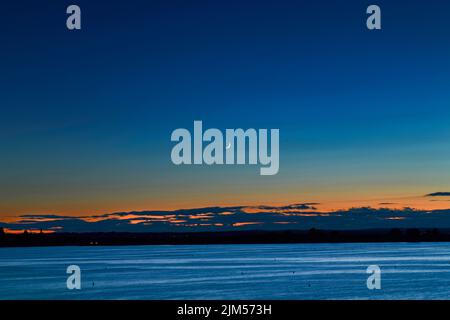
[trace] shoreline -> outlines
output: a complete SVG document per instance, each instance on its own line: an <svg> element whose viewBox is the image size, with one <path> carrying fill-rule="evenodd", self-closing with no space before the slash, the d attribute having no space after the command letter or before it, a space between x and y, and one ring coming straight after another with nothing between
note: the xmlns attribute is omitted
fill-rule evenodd
<svg viewBox="0 0 450 320"><path fill-rule="evenodd" d="M280 231L258 230L219 232L138 233L110 232L68 233L56 233L48 234L42 233L6 234L0 235L0 247L33 247L56 246L116 246L139 245L198 245L221 244L250 244L317 243L350 243L417 242L450 242L450 229L428 229L411 228L407 229L378 229L356 230L320 230L316 229L304 230L284 230Z"/></svg>

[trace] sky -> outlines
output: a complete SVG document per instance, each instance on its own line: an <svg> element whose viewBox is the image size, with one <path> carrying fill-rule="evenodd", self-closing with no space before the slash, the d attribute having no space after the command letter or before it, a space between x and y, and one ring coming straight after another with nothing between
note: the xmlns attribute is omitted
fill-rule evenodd
<svg viewBox="0 0 450 320"><path fill-rule="evenodd" d="M366 27L368 1L288 1L284 0L176 1L42 1L7 1L2 4L0 70L0 221L10 221L22 215L45 215L82 216L135 211L238 206L280 206L298 203L320 203L322 212L366 206L429 209L449 208L446 196L440 196L438 201L426 194L450 191L450 50L448 18L450 3L443 1L377 1L382 13L382 30L369 31ZM280 132L280 171L274 176L259 176L259 166L175 166L170 159L172 131L178 127L192 130L194 120L202 120L205 128L278 128ZM69 32L66 27L66 7L74 2L81 7L83 29Z"/></svg>

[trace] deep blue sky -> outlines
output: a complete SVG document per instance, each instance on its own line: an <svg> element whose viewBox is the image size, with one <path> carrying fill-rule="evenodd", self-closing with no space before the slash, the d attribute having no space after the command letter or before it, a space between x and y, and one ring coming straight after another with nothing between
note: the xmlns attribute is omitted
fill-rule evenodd
<svg viewBox="0 0 450 320"><path fill-rule="evenodd" d="M164 208L198 205L296 201L398 196L425 193L445 189L450 178L450 71L450 27L448 23L449 1L241 1L165 1L11 1L2 4L0 36L2 49L0 55L0 143L2 152L0 178L0 214L59 212L65 213ZM260 177L256 167L174 167L170 161L170 132L176 128L192 126L194 120L203 120L205 127L230 128L280 128L280 173L272 177ZM65 8L74 2L82 9L82 31L67 31ZM366 30L366 7L377 3L382 9L382 31Z"/></svg>

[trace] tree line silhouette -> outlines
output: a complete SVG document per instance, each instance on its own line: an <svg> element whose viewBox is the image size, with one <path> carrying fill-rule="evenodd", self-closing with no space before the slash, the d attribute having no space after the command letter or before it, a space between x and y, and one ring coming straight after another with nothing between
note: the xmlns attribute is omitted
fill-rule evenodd
<svg viewBox="0 0 450 320"><path fill-rule="evenodd" d="M205 232L152 233L124 233L114 232L82 233L55 233L49 234L41 232L37 233L25 231L20 234L11 234L0 228L0 246L53 246L76 245L82 246L97 245L141 245L164 244L218 244L273 243L329 243L352 242L450 242L450 229L420 229L416 228L402 229L397 228L391 229L356 230L322 230L313 228L309 230L257 231Z"/></svg>

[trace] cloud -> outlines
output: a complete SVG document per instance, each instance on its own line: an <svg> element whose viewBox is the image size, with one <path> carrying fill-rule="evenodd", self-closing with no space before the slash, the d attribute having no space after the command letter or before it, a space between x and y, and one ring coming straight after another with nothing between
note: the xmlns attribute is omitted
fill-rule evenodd
<svg viewBox="0 0 450 320"><path fill-rule="evenodd" d="M450 192L433 192L435 193L430 193L424 196L429 197L445 196L447 196L445 197L450 196Z"/></svg>
<svg viewBox="0 0 450 320"><path fill-rule="evenodd" d="M302 203L283 206L252 206L210 207L164 211L139 211L110 213L99 215L70 217L61 215L23 215L14 222L0 222L0 226L10 230L53 230L57 232L181 232L206 231L259 230L319 229L338 230L390 228L410 228L414 227L429 228L450 228L450 209L429 211L408 208L398 209L362 207L343 210L325 212L316 210L312 203Z"/></svg>

